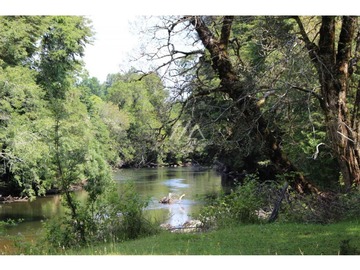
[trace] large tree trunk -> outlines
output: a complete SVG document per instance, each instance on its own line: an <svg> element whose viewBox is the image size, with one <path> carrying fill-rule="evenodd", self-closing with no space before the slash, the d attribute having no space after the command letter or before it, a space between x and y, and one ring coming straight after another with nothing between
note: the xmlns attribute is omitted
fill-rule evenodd
<svg viewBox="0 0 360 270"><path fill-rule="evenodd" d="M248 123L253 123L251 134L259 145L265 145L265 153L275 166L278 173L293 172L297 172L296 168L284 154L281 149L279 138L281 137L269 129L269 124L262 114L255 100L250 98L246 98L246 89L242 84L229 57L227 50L233 20L233 16L225 16L222 25L221 33L218 38L213 34L200 17L196 16L187 17L195 29L204 46L211 55L213 69L219 77L221 84L219 90L226 94L233 100L243 113L245 118ZM316 188L303 178L302 174L296 173L294 181L289 184L299 192L319 192Z"/></svg>
<svg viewBox="0 0 360 270"><path fill-rule="evenodd" d="M352 62L351 60L357 61L359 56L352 58L352 45L354 41L355 33L357 26L357 17L352 17L346 16L342 18L341 32L336 46L336 18L324 16L321 22L320 35L318 45L310 41L299 17L295 18L299 26L301 34L304 40L310 56L318 72L321 89L321 106L324 112L326 121L327 132L331 143L331 147L338 161L340 167L343 180L347 188L350 188L353 184L360 185L360 170L359 166L360 162L359 134L359 115L358 110L360 98L359 85L353 107L352 118L349 111L348 97L350 93L350 79L352 66L357 62ZM356 50L359 50L360 44L358 34L358 42Z"/></svg>

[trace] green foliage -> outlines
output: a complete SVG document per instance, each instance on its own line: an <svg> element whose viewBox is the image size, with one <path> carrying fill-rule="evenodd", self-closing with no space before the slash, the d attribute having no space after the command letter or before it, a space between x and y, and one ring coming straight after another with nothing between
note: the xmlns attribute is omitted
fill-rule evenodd
<svg viewBox="0 0 360 270"><path fill-rule="evenodd" d="M360 194L358 190L354 190L346 193L326 193L322 195L312 194L299 194L293 191L290 191L285 202L282 205L281 216L280 214L279 220L288 222L311 223L327 224L341 221L345 221L357 219L360 214L360 212L357 206L360 202Z"/></svg>
<svg viewBox="0 0 360 270"><path fill-rule="evenodd" d="M111 243L123 241L151 235L157 233L159 229L145 218L144 213L144 209L147 205L148 201L142 198L135 192L134 185L130 182L126 184L118 191L113 182L101 185L102 188L107 187L104 191L96 194L101 194L101 197L95 199L90 192L84 202L79 202L77 215L75 219L68 215L50 221L46 224L47 240L54 248L75 247L111 242ZM83 235L78 234L80 226L83 231ZM89 190L94 190L94 187L88 187ZM87 185L92 185L95 183L91 183Z"/></svg>
<svg viewBox="0 0 360 270"><path fill-rule="evenodd" d="M85 45L91 42L90 38L92 34L87 20L83 17L69 16L50 16L45 18L47 25L48 25L41 41L41 45L40 58L38 66L39 70L38 81L46 90L48 99L57 98L64 98L66 91L71 85L73 79L70 75L74 75L74 71L80 71L81 65L80 58L84 55Z"/></svg>
<svg viewBox="0 0 360 270"><path fill-rule="evenodd" d="M2 234L6 227L16 226L17 225L24 220L18 219L20 220L8 219L6 220L0 220L0 235Z"/></svg>
<svg viewBox="0 0 360 270"><path fill-rule="evenodd" d="M0 108L0 124L2 128L0 133L1 157L2 162L1 179L9 189L6 193L22 193L33 198L37 195L44 195L46 190L54 186L60 187L56 180L60 172L54 167L68 167L69 178L78 179L77 167L81 166L79 160L86 150L74 141L89 142L84 129L91 129L85 110L77 114L75 107L84 108L81 103L72 102L77 98L69 99L70 95L77 95L75 90L68 95L75 71L81 67L78 57L82 57L85 44L89 41L90 30L86 25L86 20L81 17L24 17L2 17L0 22L3 26L0 33L2 42L10 42L6 46L9 50L0 52L0 56L4 64L0 71L0 93L1 97ZM76 128L85 137L74 136ZM70 106L75 106L71 111Z"/></svg>
<svg viewBox="0 0 360 270"><path fill-rule="evenodd" d="M242 184L237 185L231 192L230 194L223 194L211 202L210 205L204 207L201 212L200 217L201 221L207 226L211 227L215 226L220 228L228 226L231 224L256 223L260 221L257 212L260 208L264 206L264 197L259 188L259 183L256 175L249 175Z"/></svg>
<svg viewBox="0 0 360 270"><path fill-rule="evenodd" d="M235 16L233 22L227 51L231 64L239 79L239 84L234 91L240 96L231 100L218 85L213 84L215 75L208 71L211 63L211 59L208 54L200 58L199 67L196 71L196 76L189 72L192 79L187 82L188 97L186 111L186 117L197 123L207 141L203 149L202 160L210 162L216 160L223 164L225 173L234 172L241 174L245 171L249 173L255 173L260 169L258 165L261 161L269 159L268 155L272 150L264 139L259 138L259 116L244 111L245 107L250 108L251 101L255 101L260 107L261 116L266 123L267 131L271 132L281 144L281 148L284 154L298 170L304 173L312 183L323 189L334 189L338 187L339 173L339 168L331 150L329 138L327 139L324 115L318 99L320 92L317 76L313 66L296 35L297 28L294 20L286 17L266 16ZM214 35L214 40L219 40L223 16L209 16L203 19L209 29ZM314 156L320 143L322 142L316 160ZM269 173L270 178L274 176Z"/></svg>
<svg viewBox="0 0 360 270"><path fill-rule="evenodd" d="M0 80L4 82L0 88L2 98L0 102L1 120L0 142L2 147L1 159L3 160L2 174L7 175L9 180L6 184L9 186L11 181L15 182L23 194L31 197L43 194L50 183L51 173L48 169L49 151L49 147L44 140L48 134L46 128L51 122L48 111L43 100L44 92L36 85L35 80L34 73L26 68L18 67L11 68L0 69Z"/></svg>
<svg viewBox="0 0 360 270"><path fill-rule="evenodd" d="M49 229L51 237L56 237L57 241L53 240L60 245L82 245L90 241L88 238L93 232L94 222L93 217L97 202L106 192L112 180L108 159L111 151L105 147L110 140L106 137L106 133L100 135L96 129L99 125L94 125L88 115L85 104L80 101L80 93L75 89L67 91L65 102L59 99L53 108L58 108L59 111L54 110L55 120L52 136L48 143L53 147L52 158L52 167L56 180L56 184L64 194L64 202L69 211L67 215L61 219L60 223ZM72 192L73 188L85 183L87 194L86 202L81 202L73 196ZM59 232L55 232L57 225L60 229Z"/></svg>
<svg viewBox="0 0 360 270"><path fill-rule="evenodd" d="M163 128L168 119L168 111L166 99L167 93L164 88L160 79L157 75L153 74L146 76L140 80L140 76L130 70L128 73L122 75L114 76L113 77L106 89L106 100L117 105L121 112L125 115L129 122L129 126L125 142L121 142L122 148L120 154L126 165L135 166L145 166L150 163L160 163L163 158L161 151L161 137L165 135Z"/></svg>
<svg viewBox="0 0 360 270"><path fill-rule="evenodd" d="M123 110L119 110L119 108L111 102L106 102L97 96L90 96L90 101L92 109L90 113L93 124L97 127L97 139L110 147L108 153L112 155L107 158L113 166L120 166L124 163L129 162L132 158L132 150L131 143L129 140L127 132L130 126L129 114Z"/></svg>
<svg viewBox="0 0 360 270"><path fill-rule="evenodd" d="M1 185L6 187L8 193L18 192L33 199L37 196L46 194L47 190L55 188L62 193L63 204L66 208L65 214L48 226L48 239L55 247L84 245L99 240L103 241L134 238L151 232L142 214L142 210L146 204L130 187L121 197L129 203L118 205L111 175L110 165L116 166L120 164L119 156L125 161L136 160L135 156L139 149L143 150L141 158L147 159L145 152L156 152L157 142L154 130L158 130L166 119L164 102L167 95L158 76L151 76L135 83L131 80L139 78L133 75L121 86L125 92L109 89L111 95L117 91L125 98L129 93L132 99L124 101L124 109L111 99L103 100L105 92L99 82L94 78L88 78L84 74L81 82L77 82L77 76L82 68L81 58L86 44L91 42L91 31L86 18L70 16L45 16L41 17L0 17L0 48L0 107ZM86 198L75 198L73 191L79 187L84 187L87 193ZM110 214L104 216L104 208Z"/></svg>
<svg viewBox="0 0 360 270"><path fill-rule="evenodd" d="M82 93L87 97L92 96L90 95L95 95L102 98L104 97L103 89L104 87L103 86L97 78L93 77L89 77L88 73L86 71L85 73L80 75L81 79L82 80L78 83L78 87L82 89Z"/></svg>
<svg viewBox="0 0 360 270"><path fill-rule="evenodd" d="M128 182L122 185L118 193L110 194L109 202L101 212L102 213L110 217L109 221L112 223L114 222L118 223L114 226L112 224L114 239L122 241L150 235L156 233L159 229L147 219L144 213L144 209L148 206L149 200L141 197L136 191L133 182Z"/></svg>
<svg viewBox="0 0 360 270"><path fill-rule="evenodd" d="M291 118L280 115L279 121L284 121L283 128L285 132L283 137L284 143L284 149L289 157L300 170L305 173L308 178L315 184L321 188L327 190L334 190L339 189L339 167L331 150L329 141L326 135L324 124L324 119L320 112L320 109L314 101L304 100L308 104L305 106L298 104L293 104L288 107L292 110ZM291 97L296 99L298 95Z"/></svg>
<svg viewBox="0 0 360 270"><path fill-rule="evenodd" d="M0 16L0 66L4 67L9 66L23 65L34 66L34 57L38 49L37 43L41 36L46 25L43 18L39 16Z"/></svg>

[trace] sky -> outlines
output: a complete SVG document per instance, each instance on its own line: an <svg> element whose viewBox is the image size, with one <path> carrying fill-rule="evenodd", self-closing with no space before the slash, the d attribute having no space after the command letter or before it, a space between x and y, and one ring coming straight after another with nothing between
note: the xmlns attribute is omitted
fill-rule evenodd
<svg viewBox="0 0 360 270"><path fill-rule="evenodd" d="M131 58L129 56L136 46L137 37L130 33L130 23L135 20L137 16L133 14L124 14L120 16L107 16L102 14L86 16L92 20L95 33L95 39L93 45L87 45L85 52L85 56L83 60L85 61L85 67L89 72L89 76L98 78L100 82L104 82L108 74L113 73L117 73L131 64L127 61Z"/></svg>

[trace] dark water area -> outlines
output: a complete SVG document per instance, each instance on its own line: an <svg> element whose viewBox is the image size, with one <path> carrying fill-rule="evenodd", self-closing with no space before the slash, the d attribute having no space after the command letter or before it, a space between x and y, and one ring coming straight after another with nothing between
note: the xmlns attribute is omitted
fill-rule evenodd
<svg viewBox="0 0 360 270"><path fill-rule="evenodd" d="M177 168L157 168L125 169L119 170L113 173L113 177L120 187L128 181L132 181L135 185L136 191L145 198L149 199L149 204L145 211L151 219L174 226L178 226L191 219L198 213L203 203L203 196L210 193L218 192L222 190L221 179L219 175L211 169L195 167L179 167ZM51 196L41 197L31 202L17 202L0 204L0 220L4 221L8 219L16 220L20 219L23 221L18 224L0 232L0 255L10 243L8 237L13 236L21 235L30 240L36 238L42 231L44 221L54 218L62 214L64 210L61 201L61 195L53 195ZM182 199L171 204L160 204L159 200L170 193L175 199L184 194ZM77 193L77 197L86 196L84 190Z"/></svg>

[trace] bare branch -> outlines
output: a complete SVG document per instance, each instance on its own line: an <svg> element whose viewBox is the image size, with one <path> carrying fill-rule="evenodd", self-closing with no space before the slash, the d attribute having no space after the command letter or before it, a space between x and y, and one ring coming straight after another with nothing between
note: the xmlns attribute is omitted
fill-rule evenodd
<svg viewBox="0 0 360 270"><path fill-rule="evenodd" d="M296 17L293 17L297 23L299 27L300 33L305 44L307 48L312 61L318 66L318 53L319 49L317 45L315 43L311 42L299 16L294 16Z"/></svg>
<svg viewBox="0 0 360 270"><path fill-rule="evenodd" d="M323 97L315 92L314 90L305 89L297 86L291 85L291 89L295 89L303 92L309 93L318 99L321 105L324 102Z"/></svg>

